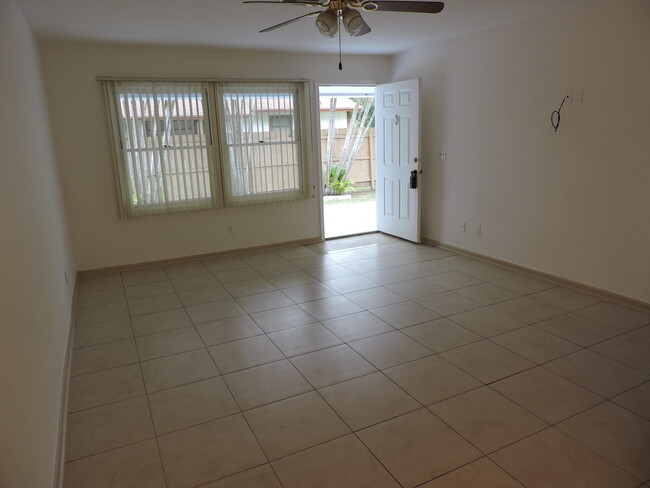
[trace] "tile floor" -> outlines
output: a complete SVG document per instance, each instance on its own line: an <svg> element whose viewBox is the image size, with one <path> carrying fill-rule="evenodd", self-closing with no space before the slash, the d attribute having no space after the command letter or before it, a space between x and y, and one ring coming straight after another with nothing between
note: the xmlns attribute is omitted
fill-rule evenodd
<svg viewBox="0 0 650 488"><path fill-rule="evenodd" d="M69 402L65 487L210 488L412 487L551 488L646 488L650 479L650 313L624 307L532 277L435 247L419 246L377 233L318 244L130 270L80 281Z"/></svg>

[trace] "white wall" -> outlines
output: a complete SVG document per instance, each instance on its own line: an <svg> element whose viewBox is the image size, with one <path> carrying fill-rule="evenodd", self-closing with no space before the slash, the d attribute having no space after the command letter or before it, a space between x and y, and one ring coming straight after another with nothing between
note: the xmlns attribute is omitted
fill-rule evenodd
<svg viewBox="0 0 650 488"><path fill-rule="evenodd" d="M650 3L646 0L620 0L596 5L451 40L398 55L393 59L392 80L422 77L424 186L423 233L429 238L650 303ZM549 120L568 88L584 88L584 103L564 106L560 130L555 134ZM437 157L442 146L447 148L446 162ZM474 236L475 225L482 225L482 236ZM467 222L467 233L461 233L461 222Z"/></svg>
<svg viewBox="0 0 650 488"><path fill-rule="evenodd" d="M346 56L344 70L339 73L337 56L269 52L235 51L184 48L62 43L44 43L41 47L57 155L60 163L65 200L78 269L89 269L318 237L320 233L319 211L316 199L278 206L202 212L128 220L119 220L103 95L96 76L286 78L307 78L330 84L372 84L389 80L390 59L382 56ZM227 225L233 225L234 233L227 234Z"/></svg>
<svg viewBox="0 0 650 488"><path fill-rule="evenodd" d="M59 182L50 133L37 49L29 27L12 0L0 0L0 92L2 148L0 154L0 383L0 486L10 488L52 487L54 479L64 361L70 321L71 299L74 277ZM70 286L66 287L64 273L68 273Z"/></svg>

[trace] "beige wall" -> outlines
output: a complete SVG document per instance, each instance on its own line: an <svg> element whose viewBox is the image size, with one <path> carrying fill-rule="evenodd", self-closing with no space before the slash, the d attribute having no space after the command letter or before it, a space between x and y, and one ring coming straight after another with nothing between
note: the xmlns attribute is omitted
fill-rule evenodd
<svg viewBox="0 0 650 488"><path fill-rule="evenodd" d="M69 326L74 275L56 166L48 122L37 49L28 25L12 0L0 0L0 93L2 148L0 156L0 386L0 486L10 488L52 487L55 474L57 437L59 432L62 381ZM66 288L64 272L68 273L70 285Z"/></svg>
<svg viewBox="0 0 650 488"><path fill-rule="evenodd" d="M161 47L145 47L86 44L45 43L41 47L57 155L60 163L64 193L78 269L89 269L225 250L316 237L320 234L319 209L317 199L290 204L232 210L220 210L119 221L108 134L102 92L95 76L202 77L309 78L319 83L340 84L372 84L389 79L390 60L386 56L346 56L344 70L339 73L337 56ZM233 234L226 232L229 225L233 226ZM315 157L311 167L317 168Z"/></svg>
<svg viewBox="0 0 650 488"><path fill-rule="evenodd" d="M614 5L608 2L502 28L466 36L401 54L393 58L392 79L422 78L423 109L422 129L424 173L423 233L426 237L580 282L650 303L650 3L646 0L621 0ZM584 103L564 106L560 130L555 134L549 120L568 88L584 88ZM445 145L448 159L441 161L438 155ZM475 225L482 225L482 236L475 237ZM461 222L467 222L467 233L461 233Z"/></svg>

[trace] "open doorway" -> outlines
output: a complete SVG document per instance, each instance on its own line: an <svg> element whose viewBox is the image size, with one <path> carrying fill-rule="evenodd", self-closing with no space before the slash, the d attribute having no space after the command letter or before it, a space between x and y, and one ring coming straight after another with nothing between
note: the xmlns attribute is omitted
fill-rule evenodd
<svg viewBox="0 0 650 488"><path fill-rule="evenodd" d="M375 127L374 119L375 99L375 88L370 86L339 86L323 85L319 87L320 115L320 133L323 177L323 198L324 230L325 238L331 238L377 231L376 202Z"/></svg>

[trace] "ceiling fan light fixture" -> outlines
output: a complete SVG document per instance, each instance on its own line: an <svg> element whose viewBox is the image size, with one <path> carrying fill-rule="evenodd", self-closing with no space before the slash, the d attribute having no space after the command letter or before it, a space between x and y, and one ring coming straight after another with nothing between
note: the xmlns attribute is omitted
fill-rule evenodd
<svg viewBox="0 0 650 488"><path fill-rule="evenodd" d="M371 1L365 1L367 2L363 2L361 6L363 10L368 12L375 11L378 9L378 4Z"/></svg>
<svg viewBox="0 0 650 488"><path fill-rule="evenodd" d="M349 34L353 35L359 32L363 26L364 23L361 15L358 10L350 8L346 8L342 14L342 22L344 27Z"/></svg>
<svg viewBox="0 0 650 488"><path fill-rule="evenodd" d="M320 13L317 17L315 22L317 27L321 34L329 37L333 37L337 33L338 29L338 18L336 13L332 10L328 9Z"/></svg>

